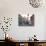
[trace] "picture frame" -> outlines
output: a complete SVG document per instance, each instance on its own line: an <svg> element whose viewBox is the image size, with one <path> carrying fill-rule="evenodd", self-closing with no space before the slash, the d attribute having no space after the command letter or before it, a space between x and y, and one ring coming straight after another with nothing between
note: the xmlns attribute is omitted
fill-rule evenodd
<svg viewBox="0 0 46 46"><path fill-rule="evenodd" d="M18 14L18 25L21 26L34 26L34 14L30 15L29 14L25 15Z"/></svg>

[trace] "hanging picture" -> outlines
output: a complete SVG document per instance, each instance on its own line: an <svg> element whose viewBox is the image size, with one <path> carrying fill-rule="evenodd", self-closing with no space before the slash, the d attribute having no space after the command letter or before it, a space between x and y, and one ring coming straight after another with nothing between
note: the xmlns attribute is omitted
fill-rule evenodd
<svg viewBox="0 0 46 46"><path fill-rule="evenodd" d="M30 15L29 14L25 15L18 14L18 25L21 26L34 26L34 14Z"/></svg>

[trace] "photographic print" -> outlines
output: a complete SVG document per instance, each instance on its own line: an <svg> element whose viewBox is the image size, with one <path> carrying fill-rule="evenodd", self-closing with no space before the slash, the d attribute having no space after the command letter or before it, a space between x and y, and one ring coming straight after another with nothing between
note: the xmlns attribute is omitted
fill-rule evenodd
<svg viewBox="0 0 46 46"><path fill-rule="evenodd" d="M25 15L18 14L18 25L21 26L34 26L34 14L30 15L29 14Z"/></svg>

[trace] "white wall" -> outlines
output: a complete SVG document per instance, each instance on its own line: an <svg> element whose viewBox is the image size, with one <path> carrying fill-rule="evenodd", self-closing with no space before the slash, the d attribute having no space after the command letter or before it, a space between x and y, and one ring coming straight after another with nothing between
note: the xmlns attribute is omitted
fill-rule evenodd
<svg viewBox="0 0 46 46"><path fill-rule="evenodd" d="M13 22L12 22L12 25L10 31L7 32L10 33L12 36L15 37L17 40L27 40L29 37L31 37L35 34L37 35L37 37L39 40L45 40L45 35L46 33L45 33L45 21L44 21L45 20L45 15L46 15L45 11L46 12L46 8L44 8L45 6L40 8L33 8L29 5L29 1L28 0L0 0L0 16L4 17L3 16L6 16L7 17L8 16L8 17L13 17ZM35 26L30 26L30 27L20 27L18 26L18 15L20 12L21 14L28 14L28 13L32 15L34 13L35 14ZM2 33L2 31L0 32L0 35L3 35L1 34ZM2 39L2 36L0 36L0 39ZM45 34L44 34L45 33Z"/></svg>

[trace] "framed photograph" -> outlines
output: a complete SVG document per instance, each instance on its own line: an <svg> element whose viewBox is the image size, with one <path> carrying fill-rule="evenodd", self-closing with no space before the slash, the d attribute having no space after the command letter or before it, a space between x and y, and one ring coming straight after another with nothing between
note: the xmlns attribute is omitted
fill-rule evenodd
<svg viewBox="0 0 46 46"><path fill-rule="evenodd" d="M34 14L30 15L29 14L25 15L18 14L18 25L21 26L34 26Z"/></svg>

